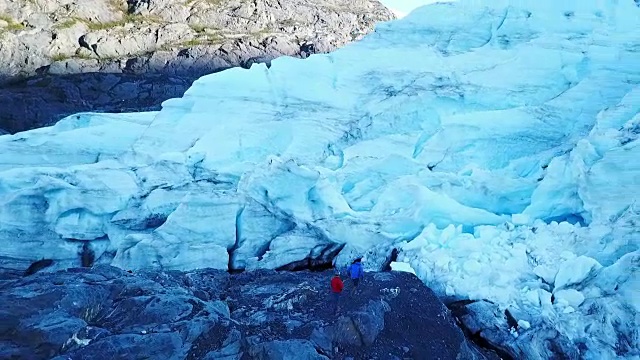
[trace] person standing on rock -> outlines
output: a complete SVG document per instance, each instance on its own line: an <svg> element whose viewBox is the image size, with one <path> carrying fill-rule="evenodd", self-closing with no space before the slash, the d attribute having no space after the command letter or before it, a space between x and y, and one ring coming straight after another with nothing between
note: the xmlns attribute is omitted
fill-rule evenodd
<svg viewBox="0 0 640 360"><path fill-rule="evenodd" d="M352 294L357 293L357 287L360 281L364 274L364 270L359 257L358 259L354 260L352 264L348 268L348 272L351 279L352 287L351 292Z"/></svg>
<svg viewBox="0 0 640 360"><path fill-rule="evenodd" d="M332 276L331 282L332 300L334 313L338 313L340 309L340 304L341 294L344 288L344 284L342 280L338 271L336 270L333 277Z"/></svg>

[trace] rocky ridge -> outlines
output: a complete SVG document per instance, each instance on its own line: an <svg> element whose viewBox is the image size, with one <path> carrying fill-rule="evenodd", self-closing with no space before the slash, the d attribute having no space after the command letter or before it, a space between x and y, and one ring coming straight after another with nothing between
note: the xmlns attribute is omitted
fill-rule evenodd
<svg viewBox="0 0 640 360"><path fill-rule="evenodd" d="M238 66L249 67L256 62L267 62L282 55L302 57L331 51L372 31L376 23L392 19L395 15L375 0L142 0L21 0L0 3L0 102L4 111L0 115L0 126L11 133L50 124L66 115L82 111L134 111L158 109L161 102L169 98L181 96L196 78L206 74Z"/></svg>
<svg viewBox="0 0 640 360"><path fill-rule="evenodd" d="M258 271L232 275L222 271L206 269L189 272L144 271L132 273L108 266L97 266L91 269L79 268L51 273L40 272L23 278L0 280L0 359L47 359L64 360L116 358L193 359L273 359L496 359L494 355L484 352L465 339L450 312L426 286L412 274L396 272L368 273L355 295L348 284L339 311L335 313L330 302L328 285L332 272L294 272Z"/></svg>

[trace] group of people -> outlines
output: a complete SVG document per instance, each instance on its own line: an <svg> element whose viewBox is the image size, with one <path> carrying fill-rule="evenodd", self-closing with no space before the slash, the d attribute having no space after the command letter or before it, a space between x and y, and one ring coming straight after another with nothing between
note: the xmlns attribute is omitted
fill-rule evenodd
<svg viewBox="0 0 640 360"><path fill-rule="evenodd" d="M351 286L350 294L353 295L357 294L357 288L361 279L365 273L360 258L358 258L349 265L347 269L347 273ZM332 300L334 312L339 312L342 294L345 285L340 275L340 272L337 268L331 280L331 284Z"/></svg>

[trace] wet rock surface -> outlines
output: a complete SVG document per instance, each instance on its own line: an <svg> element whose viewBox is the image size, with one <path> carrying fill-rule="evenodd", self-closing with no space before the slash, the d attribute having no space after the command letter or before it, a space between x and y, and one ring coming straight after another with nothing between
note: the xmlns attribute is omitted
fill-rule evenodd
<svg viewBox="0 0 640 360"><path fill-rule="evenodd" d="M238 66L249 67L254 63L264 63L283 55L305 58L311 54L329 52L372 31L377 22L393 19L392 13L375 0L294 0L286 1L258 0L254 1L234 0L53 0L20 0L0 3L0 106L3 110L0 116L0 128L12 133L51 124L64 116L83 111L106 111L111 112L157 110L163 100L182 95L195 79L207 74Z"/></svg>
<svg viewBox="0 0 640 360"><path fill-rule="evenodd" d="M368 273L355 293L347 281L338 313L334 312L329 291L330 272L280 272L263 270L232 275L222 271L208 269L190 272L171 272L153 271L130 273L113 267L97 266L92 269L73 269L52 273L39 272L26 277L2 280L0 284L0 359L94 359L117 358L190 359L481 359L485 357L468 342L447 308L412 274L398 272Z"/></svg>

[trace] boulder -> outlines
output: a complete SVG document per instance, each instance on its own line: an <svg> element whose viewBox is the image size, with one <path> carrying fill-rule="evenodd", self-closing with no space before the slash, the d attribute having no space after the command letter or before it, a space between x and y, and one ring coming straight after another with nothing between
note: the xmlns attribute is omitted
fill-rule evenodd
<svg viewBox="0 0 640 360"><path fill-rule="evenodd" d="M316 350L313 343L307 340L295 339L282 341L278 340L261 343L254 345L250 348L248 353L253 359L260 360L329 360L326 356L319 354Z"/></svg>

